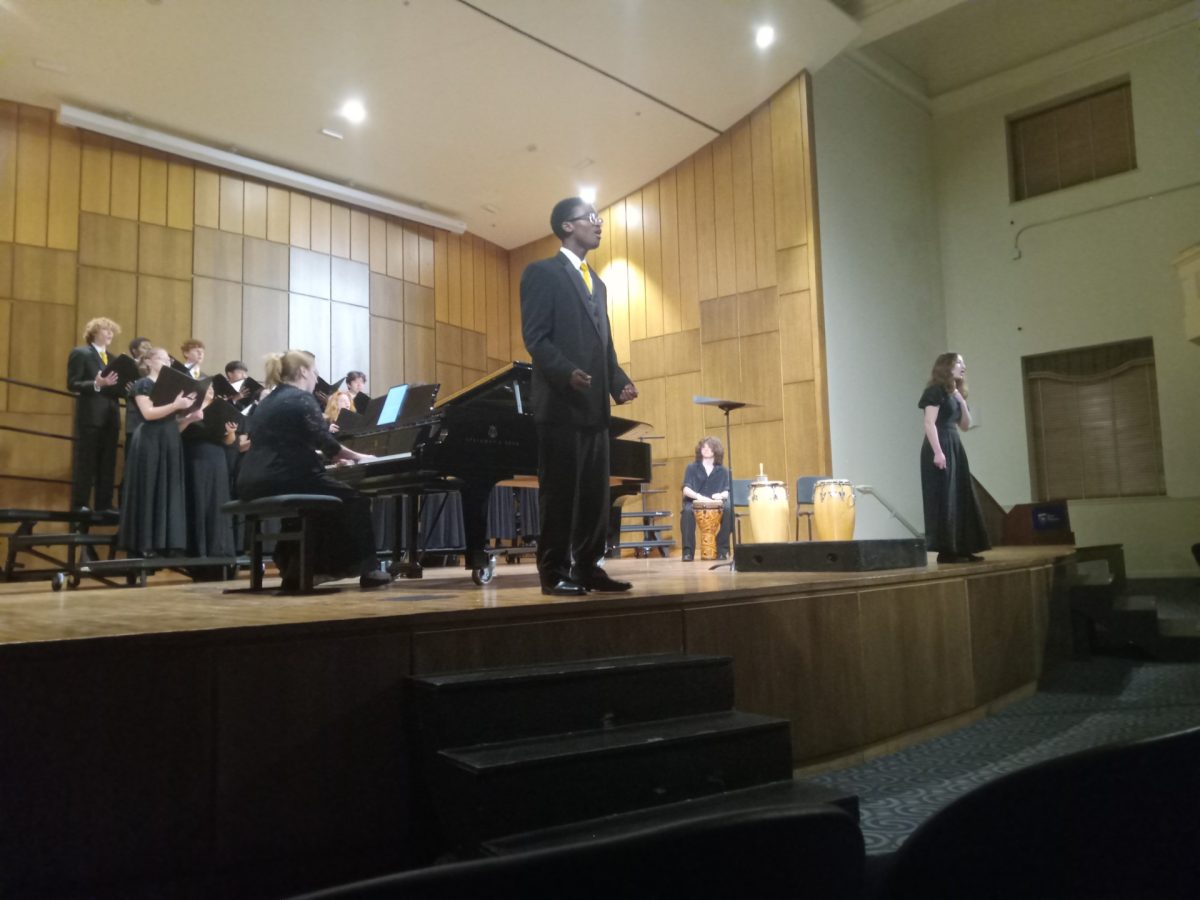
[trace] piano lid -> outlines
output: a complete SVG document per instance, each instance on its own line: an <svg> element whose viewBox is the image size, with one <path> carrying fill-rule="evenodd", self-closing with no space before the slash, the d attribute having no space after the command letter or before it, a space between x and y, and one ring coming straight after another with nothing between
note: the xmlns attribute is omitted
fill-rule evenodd
<svg viewBox="0 0 1200 900"><path fill-rule="evenodd" d="M476 406L497 407L513 412L524 412L530 391L532 367L530 363L515 361L451 394L439 397L434 409L440 409L447 406Z"/></svg>

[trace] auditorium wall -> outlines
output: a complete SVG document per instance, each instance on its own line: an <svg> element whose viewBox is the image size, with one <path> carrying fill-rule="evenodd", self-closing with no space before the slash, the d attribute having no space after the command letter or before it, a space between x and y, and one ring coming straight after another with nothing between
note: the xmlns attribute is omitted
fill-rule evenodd
<svg viewBox="0 0 1200 900"><path fill-rule="evenodd" d="M1196 570L1188 548L1196 541L1200 516L1200 419L1194 414L1200 390L1200 347L1188 340L1183 326L1183 296L1172 260L1200 240L1200 101L1194 15L1185 7L936 101L934 123L937 181L948 344L964 353L983 424L979 439L969 444L972 468L1003 505L1029 500L1031 489L1020 359L1027 355L1151 336L1154 341L1167 496L1072 501L1069 509L1078 544L1122 543L1130 575L1193 575ZM1127 78L1131 82L1137 169L1017 203L1009 202L1004 117L1093 86Z"/></svg>
<svg viewBox="0 0 1200 900"><path fill-rule="evenodd" d="M353 367L369 373L369 392L404 382L440 381L446 394L511 359L508 252L473 235L461 235L367 212L57 124L51 111L0 100L0 375L61 390L65 387L65 360L88 319L104 314L121 324L115 346L122 350L135 335L145 335L178 356L181 342L193 335L207 343L204 371L217 372L231 359L244 359L259 374L264 354L292 346L315 351L321 372L334 380ZM70 442L0 429L0 506L66 508L70 475ZM70 435L72 399L0 383L0 423L32 431Z"/></svg>
<svg viewBox="0 0 1200 900"><path fill-rule="evenodd" d="M678 522L684 466L693 459L695 443L707 433L726 438L721 412L692 402L697 395L746 401L756 405L731 414L735 477L751 477L761 464L770 478L787 482L790 497L797 476L829 472L829 457L815 189L811 176L810 90L808 77L802 74L708 145L640 189L598 210L604 219L603 238L592 259L607 287L616 355L639 389L640 397L617 414L648 423L656 475L644 508L670 511ZM509 298L519 307L519 278L527 263L556 253L558 240L548 237L511 251ZM515 331L511 342L515 358L528 358Z"/></svg>

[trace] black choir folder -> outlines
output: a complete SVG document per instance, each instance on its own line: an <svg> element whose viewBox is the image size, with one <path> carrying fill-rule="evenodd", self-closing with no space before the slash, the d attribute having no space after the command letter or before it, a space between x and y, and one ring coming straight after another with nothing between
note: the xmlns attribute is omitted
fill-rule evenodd
<svg viewBox="0 0 1200 900"><path fill-rule="evenodd" d="M225 425L229 422L239 426L244 415L231 404L216 396L213 401L204 409L204 414L201 424L208 439L216 443L224 443L226 435Z"/></svg>
<svg viewBox="0 0 1200 900"><path fill-rule="evenodd" d="M164 366L160 370L156 381L150 395L151 402L157 407L172 403L182 390L185 394L195 394L193 404L185 410L180 411L180 414L190 413L200 407L211 382L211 378L193 379L190 375L181 373L176 369Z"/></svg>
<svg viewBox="0 0 1200 900"><path fill-rule="evenodd" d="M236 387L222 374L218 373L211 378L216 396L233 404L241 409L254 402L263 389L263 386L252 378L246 377L241 383L240 389Z"/></svg>
<svg viewBox="0 0 1200 900"><path fill-rule="evenodd" d="M118 374L117 388L122 391L131 383L140 377L137 362L127 354L120 354L109 361L101 371L101 375L106 376L114 372Z"/></svg>
<svg viewBox="0 0 1200 900"><path fill-rule="evenodd" d="M338 433L342 435L351 435L361 433L371 429L373 422L365 416L361 415L351 409L339 409L334 420L338 427Z"/></svg>

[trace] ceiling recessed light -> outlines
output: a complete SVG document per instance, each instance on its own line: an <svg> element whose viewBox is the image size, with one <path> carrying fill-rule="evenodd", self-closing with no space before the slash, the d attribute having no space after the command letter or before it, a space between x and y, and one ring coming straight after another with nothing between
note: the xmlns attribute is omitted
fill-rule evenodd
<svg viewBox="0 0 1200 900"><path fill-rule="evenodd" d="M333 139L340 140L344 140L344 135L330 128L321 128L320 133Z"/></svg>
<svg viewBox="0 0 1200 900"><path fill-rule="evenodd" d="M581 186L579 189L579 197L586 203L590 205L595 203L596 199L596 188L592 186Z"/></svg>
<svg viewBox="0 0 1200 900"><path fill-rule="evenodd" d="M773 27L769 25L763 25L758 27L755 33L755 40L756 44L760 49L764 49L770 46L775 41L775 31Z"/></svg>
<svg viewBox="0 0 1200 900"><path fill-rule="evenodd" d="M343 103L339 111L340 115L349 121L354 124L360 124L366 119L366 110L364 105L361 100L355 99L349 99Z"/></svg>

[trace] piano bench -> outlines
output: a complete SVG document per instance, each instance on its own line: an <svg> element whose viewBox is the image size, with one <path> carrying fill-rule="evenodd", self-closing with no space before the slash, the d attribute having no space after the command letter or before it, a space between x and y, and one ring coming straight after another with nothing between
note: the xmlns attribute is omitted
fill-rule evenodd
<svg viewBox="0 0 1200 900"><path fill-rule="evenodd" d="M266 541L285 542L297 542L299 546L300 571L298 593L333 592L337 588L320 591L314 588L313 549L311 515L342 507L342 500L335 496L319 494L283 494L244 501L231 501L221 505L222 512L245 519L250 547L250 593L263 591L263 545ZM292 531L284 531L264 535L261 526L262 519L299 519L299 529Z"/></svg>

